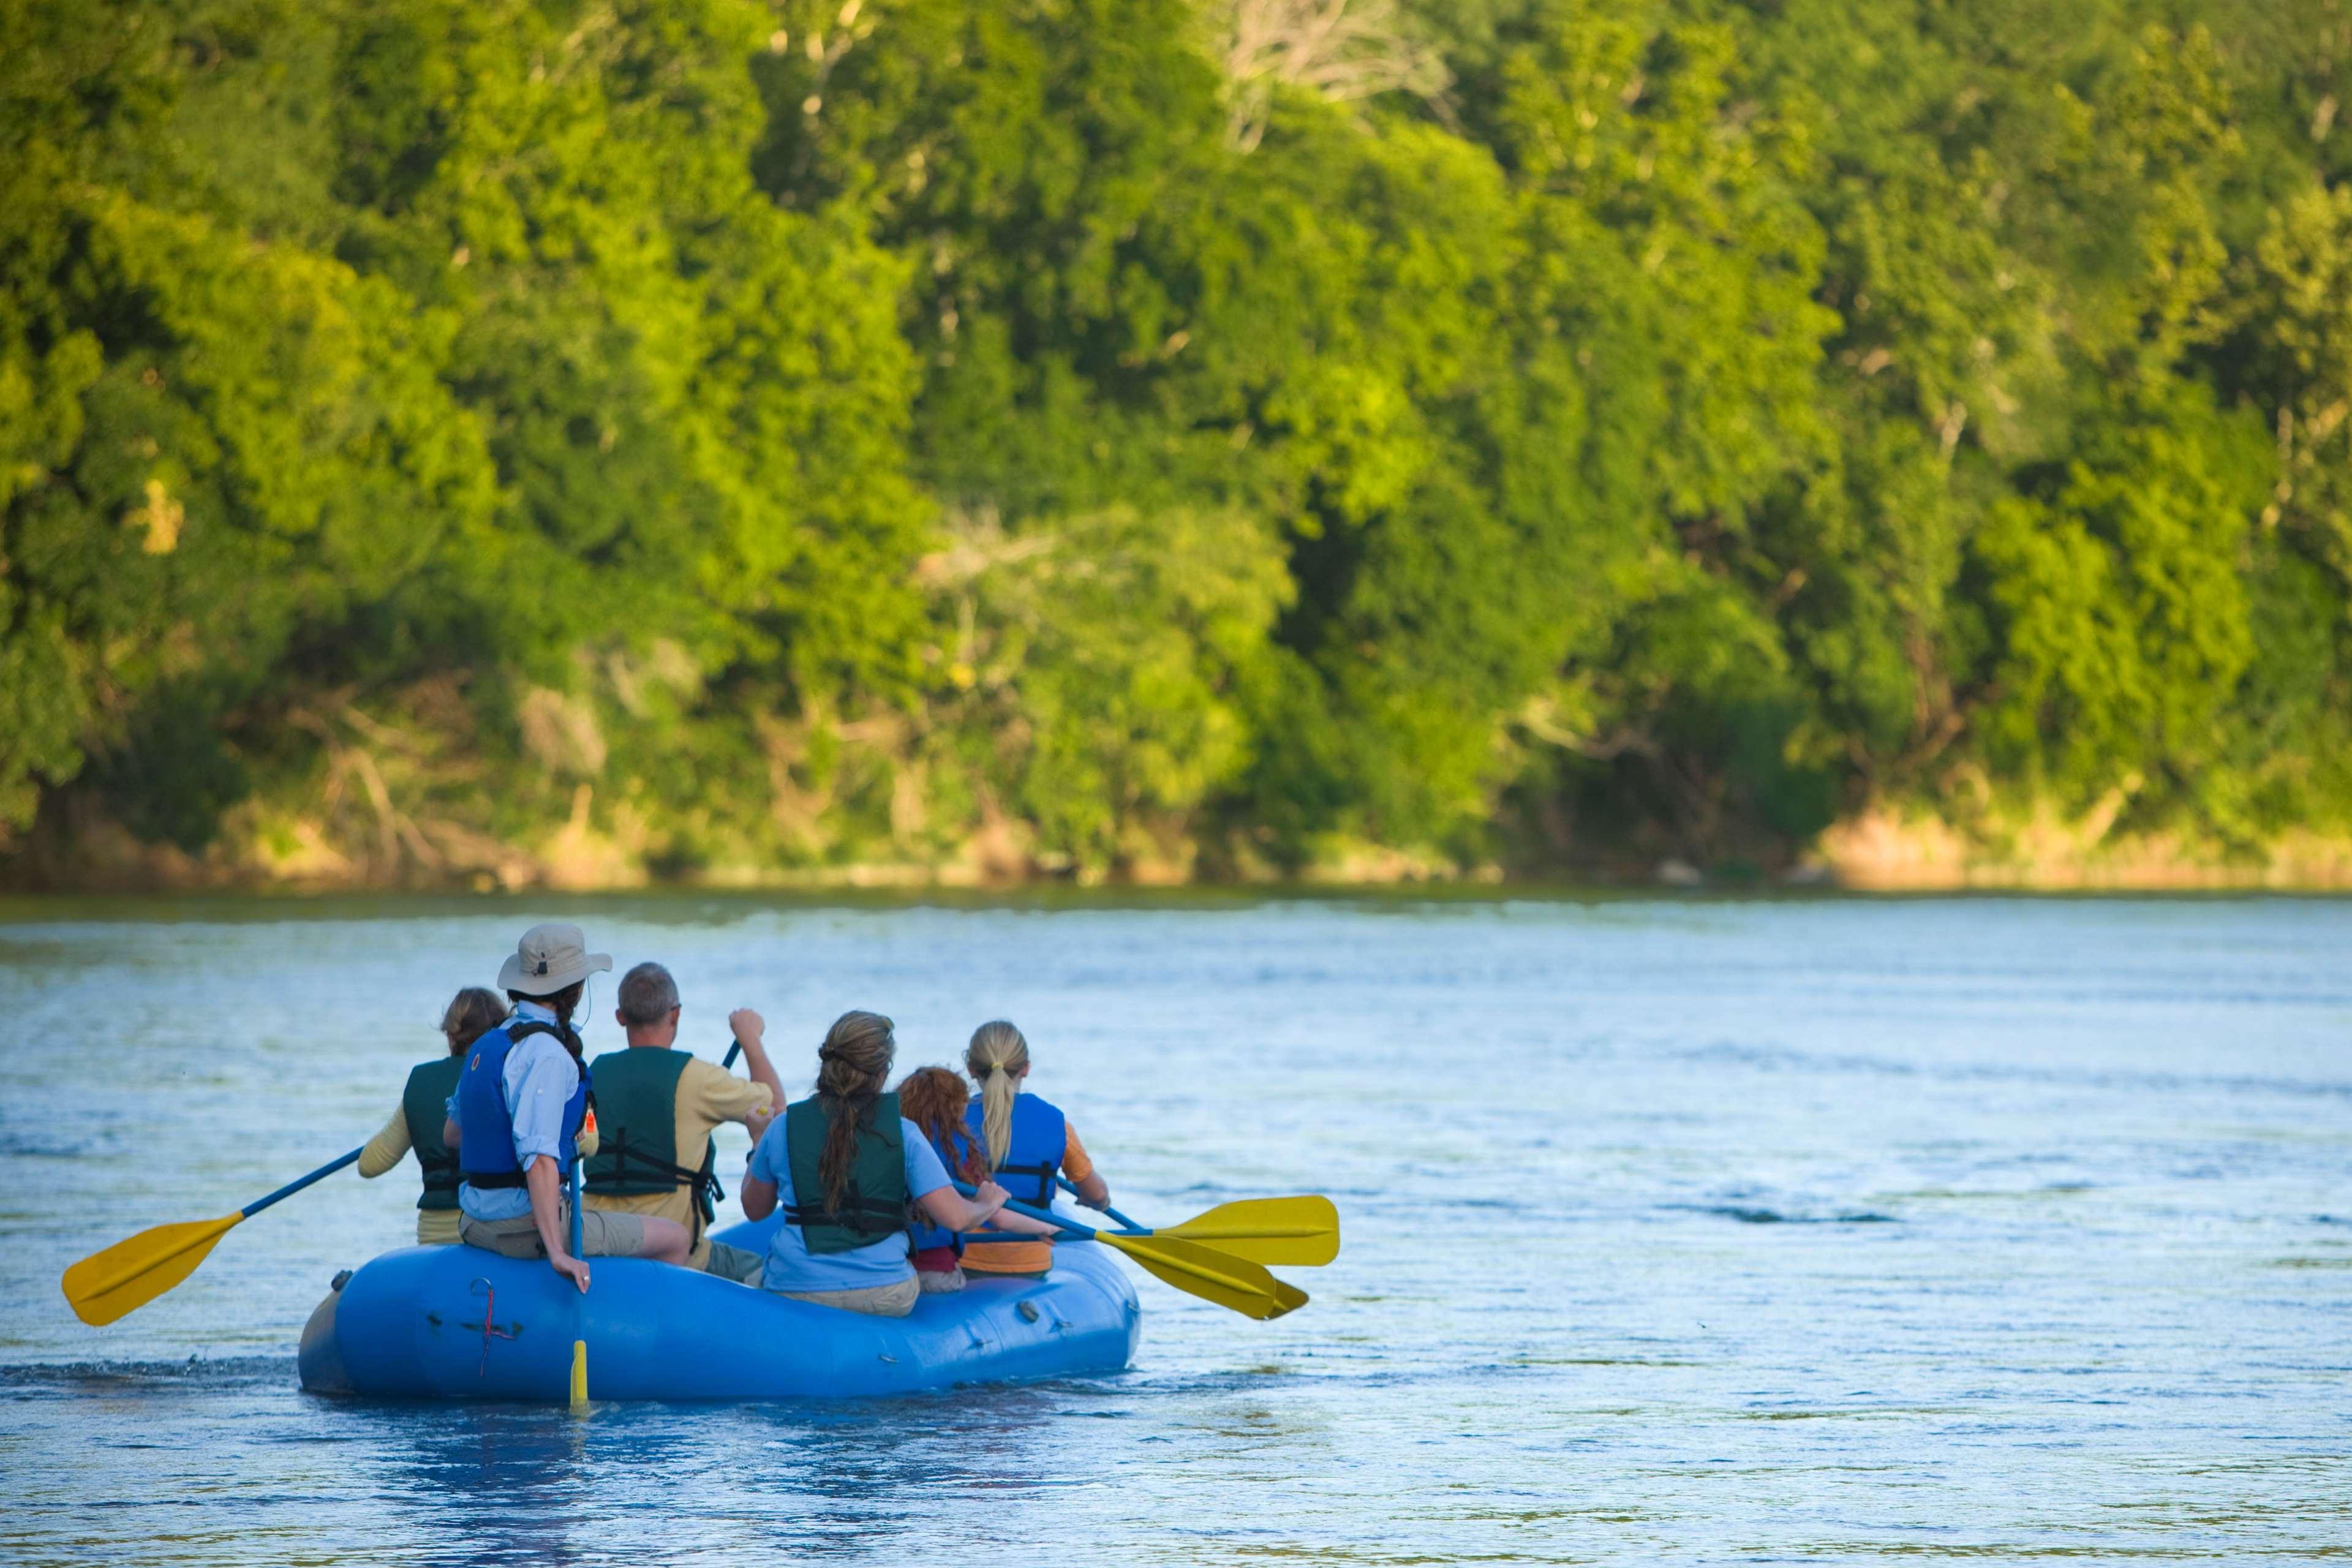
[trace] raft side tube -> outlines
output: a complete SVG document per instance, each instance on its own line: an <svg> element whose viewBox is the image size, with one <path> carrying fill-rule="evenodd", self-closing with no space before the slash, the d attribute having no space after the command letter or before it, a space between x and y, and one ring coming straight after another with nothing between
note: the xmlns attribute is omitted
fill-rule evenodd
<svg viewBox="0 0 2352 1568"><path fill-rule="evenodd" d="M370 1261L315 1315L300 1363L305 1389L376 1397L563 1403L568 1397L572 1341L587 1342L591 1399L761 1400L902 1394L964 1384L1099 1374L1126 1368L1139 1340L1139 1307L1129 1279L1104 1249L1084 1243L1056 1247L1055 1268L1043 1279L973 1278L963 1291L923 1296L906 1319L879 1318L792 1300L698 1272L631 1258L592 1259L592 1289L584 1296L540 1260L520 1261L466 1246L406 1247ZM769 1226L731 1227L718 1239L763 1249Z"/></svg>
<svg viewBox="0 0 2352 1568"><path fill-rule="evenodd" d="M350 1275L339 1274L328 1295L312 1312L302 1331L298 1352L298 1365L300 1386L308 1391L323 1394L344 1395L354 1392L342 1364L335 1332L340 1292Z"/></svg>

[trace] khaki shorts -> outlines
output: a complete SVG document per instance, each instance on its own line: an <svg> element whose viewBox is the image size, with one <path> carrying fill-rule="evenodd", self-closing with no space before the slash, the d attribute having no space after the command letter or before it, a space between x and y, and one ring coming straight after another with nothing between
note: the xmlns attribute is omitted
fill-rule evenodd
<svg viewBox="0 0 2352 1568"><path fill-rule="evenodd" d="M519 1259L544 1259L546 1253L532 1216L526 1215L507 1220L483 1221L466 1216L461 1222L460 1234L463 1243ZM636 1256L642 1253L645 1237L643 1217L634 1215L583 1209L581 1250L583 1256ZM558 1220L559 1228L569 1228L568 1209L561 1209Z"/></svg>
<svg viewBox="0 0 2352 1568"><path fill-rule="evenodd" d="M918 1270L917 1277L919 1289L923 1294L951 1293L962 1290L966 1287L967 1279L962 1269L959 1267L949 1270Z"/></svg>
<svg viewBox="0 0 2352 1568"><path fill-rule="evenodd" d="M423 1246L457 1245L460 1241L461 1213L456 1209L435 1210L419 1209L416 1217L416 1244Z"/></svg>
<svg viewBox="0 0 2352 1568"><path fill-rule="evenodd" d="M765 1254L711 1241L708 1246L708 1256L704 1268L704 1272L756 1287L761 1281L766 1262Z"/></svg>
<svg viewBox="0 0 2352 1568"><path fill-rule="evenodd" d="M866 1314L898 1318L908 1315L922 1291L919 1281L911 1277L890 1285L829 1291L807 1292L776 1292L791 1299Z"/></svg>

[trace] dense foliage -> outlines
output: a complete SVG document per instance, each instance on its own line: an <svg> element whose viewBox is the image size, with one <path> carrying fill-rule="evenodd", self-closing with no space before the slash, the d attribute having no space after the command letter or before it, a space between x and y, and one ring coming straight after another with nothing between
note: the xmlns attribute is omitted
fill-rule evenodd
<svg viewBox="0 0 2352 1568"><path fill-rule="evenodd" d="M1423 867L1789 863L1835 819L1893 802L1974 821L2048 809L2243 850L2352 816L2352 130L2351 0L0 0L0 850L57 876L134 841L257 873L358 879L719 878L898 865L950 874L1253 874L1335 861Z"/></svg>

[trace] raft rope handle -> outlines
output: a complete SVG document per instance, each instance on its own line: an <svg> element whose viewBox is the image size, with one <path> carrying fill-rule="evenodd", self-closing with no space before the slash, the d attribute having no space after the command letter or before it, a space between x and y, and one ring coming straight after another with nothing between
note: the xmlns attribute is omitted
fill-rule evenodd
<svg viewBox="0 0 2352 1568"><path fill-rule="evenodd" d="M510 1341L517 1337L518 1330L499 1330L495 1327L495 1289L485 1277L477 1277L469 1282L469 1295L478 1287L485 1296L486 1302L481 1327L483 1338L481 1357L478 1368L478 1377L486 1376L488 1350L493 1337Z"/></svg>

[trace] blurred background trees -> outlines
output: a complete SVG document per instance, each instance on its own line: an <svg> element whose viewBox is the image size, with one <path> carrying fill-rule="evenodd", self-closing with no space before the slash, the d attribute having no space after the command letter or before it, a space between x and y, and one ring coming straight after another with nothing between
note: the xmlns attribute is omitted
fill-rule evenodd
<svg viewBox="0 0 2352 1568"><path fill-rule="evenodd" d="M16 880L158 875L505 884L820 875L1228 877L1318 868L1643 872L1661 858L1772 872L1864 813L1920 813L1980 837L2039 813L2241 856L2352 825L2352 3L2222 0L0 0L0 862Z"/></svg>

